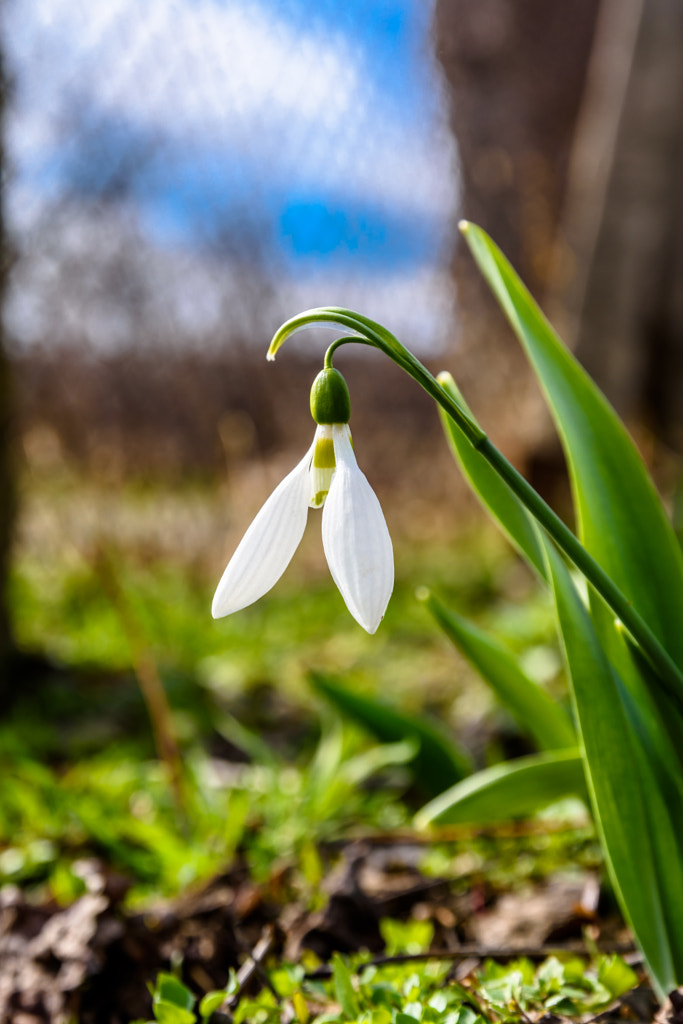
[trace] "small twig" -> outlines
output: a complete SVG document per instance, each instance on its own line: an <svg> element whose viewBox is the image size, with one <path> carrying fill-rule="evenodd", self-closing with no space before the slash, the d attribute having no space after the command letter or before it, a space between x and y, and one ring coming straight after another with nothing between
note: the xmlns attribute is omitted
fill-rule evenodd
<svg viewBox="0 0 683 1024"><path fill-rule="evenodd" d="M517 999L512 1000L514 1007L520 1016L524 1024L532 1024L532 1022L521 1006Z"/></svg>
<svg viewBox="0 0 683 1024"><path fill-rule="evenodd" d="M271 925L267 925L264 929L261 938L237 972L237 989L223 1005L231 1011L236 1008L248 984L257 975L261 981L271 992L280 1004L281 999L264 970L262 964L274 946L275 928Z"/></svg>
<svg viewBox="0 0 683 1024"><path fill-rule="evenodd" d="M320 844L323 849L335 850L358 842L374 847L405 844L415 846L430 846L465 841L477 838L520 838L584 830L591 824L587 816L585 820L569 822L561 820L553 821L537 821L531 820L511 821L482 826L459 825L451 826L431 826L428 832L419 832L408 829L399 829L385 832L373 831L351 831L347 836L324 841Z"/></svg>
<svg viewBox="0 0 683 1024"><path fill-rule="evenodd" d="M438 950L416 954L399 954L391 956L376 957L358 966L357 974L369 967L437 960L457 962L470 958L479 960L490 959L506 961L522 958L541 961L551 956L560 956L568 954L582 956L590 956L595 951L583 945L565 945L525 947L506 947L492 948L474 944L461 945L457 950ZM606 943L598 948L598 953L638 954L633 944L618 943ZM322 980L332 976L331 968L325 964L313 971L305 974L305 980Z"/></svg>
<svg viewBox="0 0 683 1024"><path fill-rule="evenodd" d="M96 551L93 561L101 586L117 613L128 642L134 671L147 709L152 727L157 755L167 769L175 803L183 822L186 818L186 805L183 787L182 762L175 735L170 707L157 665L122 587L111 552L101 543Z"/></svg>

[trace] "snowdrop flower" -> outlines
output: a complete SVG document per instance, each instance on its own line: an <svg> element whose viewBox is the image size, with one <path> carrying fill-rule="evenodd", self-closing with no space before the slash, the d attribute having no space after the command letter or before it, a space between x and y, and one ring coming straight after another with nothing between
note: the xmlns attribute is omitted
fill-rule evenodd
<svg viewBox="0 0 683 1024"><path fill-rule="evenodd" d="M313 443L302 460L277 487L257 514L229 562L214 596L212 614L217 618L233 613L257 601L271 589L285 571L303 536L309 507L323 508L322 519L323 546L331 574L351 614L368 633L375 633L382 619L393 589L394 575L392 544L378 499L356 461L349 428L350 402L345 380L334 368L326 367L317 377L311 392L311 410L317 426Z"/></svg>

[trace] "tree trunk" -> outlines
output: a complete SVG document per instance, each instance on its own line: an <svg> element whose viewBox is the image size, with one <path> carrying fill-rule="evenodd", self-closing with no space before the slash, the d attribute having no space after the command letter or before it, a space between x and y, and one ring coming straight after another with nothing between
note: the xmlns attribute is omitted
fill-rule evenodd
<svg viewBox="0 0 683 1024"><path fill-rule="evenodd" d="M459 149L462 194L461 214L488 230L515 265L537 298L543 298L549 286L557 231L573 137L600 0L574 0L570 3L527 0L437 0L435 20L436 50L450 88L450 118ZM470 257L460 243L454 258L453 271L456 283L461 334L458 356L458 380L483 417L490 411L498 432L514 458L516 446L524 450L536 442L545 416L522 357Z"/></svg>
<svg viewBox="0 0 683 1024"><path fill-rule="evenodd" d="M5 703L8 687L8 661L11 643L7 602L7 586L8 564L15 506L15 496L11 447L11 436L12 430L10 373L0 318L0 704ZM10 261L10 249L5 228L4 201L0 204L0 306L3 302ZM6 100L6 79L0 54L0 174L4 166L4 152L2 148L5 104Z"/></svg>
<svg viewBox="0 0 683 1024"><path fill-rule="evenodd" d="M577 139L564 227L576 270L564 297L570 334L575 340L577 355L627 419L647 418L660 438L683 453L683 228L683 7L680 0L605 0Z"/></svg>

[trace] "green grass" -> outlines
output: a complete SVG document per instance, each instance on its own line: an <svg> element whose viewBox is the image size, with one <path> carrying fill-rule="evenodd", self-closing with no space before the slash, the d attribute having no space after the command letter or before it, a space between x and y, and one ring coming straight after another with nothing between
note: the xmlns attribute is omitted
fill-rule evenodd
<svg viewBox="0 0 683 1024"><path fill-rule="evenodd" d="M25 479L23 510L10 587L15 633L22 649L42 652L61 668L35 685L17 678L18 694L0 735L0 879L45 888L67 901L83 886L72 865L92 851L132 877L132 900L173 893L225 866L239 847L246 851L258 876L277 858L296 858L307 842L342 835L353 827L389 828L409 822L411 811L402 798L410 783L400 750L374 755L384 787L369 795L353 782L355 759L370 756L371 741L347 727L342 732L314 696L306 678L310 667L332 672L371 693L389 694L405 711L429 709L461 736L509 722L494 707L487 691L441 636L413 592L426 582L455 606L498 630L550 675L554 672L550 609L504 544L487 528L448 538L407 543L396 537L396 589L380 631L371 638L351 619L326 569L316 522L282 581L260 603L217 623L210 618L211 594L224 565L224 495L220 489L122 487L115 491L67 476L58 480ZM184 761L185 812L178 814L163 767L156 760L151 728L135 674L131 642L158 666ZM331 797L323 797L321 763L340 775ZM223 770L236 747L253 757L254 763ZM102 554L115 578L114 591L102 569ZM500 756L492 739L482 756ZM519 593L530 598L520 610Z"/></svg>
<svg viewBox="0 0 683 1024"><path fill-rule="evenodd" d="M24 513L9 590L15 631L20 646L43 651L68 666L91 666L120 671L131 667L131 651L121 609L131 617L157 662L172 674L186 674L229 699L266 680L290 699L310 703L305 678L308 667L356 675L369 691L390 691L409 707L432 703L448 714L458 696L471 687L472 675L442 639L414 596L416 587L425 583L463 612L483 620L519 649L542 654L553 640L550 603L542 596L520 604L518 597L533 595L533 583L498 535L484 524L430 540L427 523L417 544L396 539L396 586L385 620L375 637L368 637L349 615L326 569L317 520L310 523L302 548L275 589L255 605L216 623L210 617L210 601L227 556L224 525L228 520L220 489L141 489L131 484L113 492L69 477L66 482L29 481L24 489ZM114 570L121 598L115 603L103 583L96 556L103 550ZM198 520L202 530L190 529Z"/></svg>
<svg viewBox="0 0 683 1024"><path fill-rule="evenodd" d="M325 904L322 883L338 856L336 844L356 834L408 828L418 803L411 789L409 742L378 745L358 729L342 722L316 698L307 678L311 667L329 673L370 693L391 697L403 711L428 711L440 718L481 761L500 758L505 734L515 736L513 723L493 704L489 692L450 646L414 594L425 582L453 606L500 633L545 684L560 688L549 604L495 533L485 528L410 543L395 537L397 582L386 620L371 638L351 619L326 569L316 523L281 583L258 604L216 624L210 617L211 596L225 559L221 490L124 487L114 494L82 481L28 481L10 584L15 633L23 650L43 653L57 670L24 677L29 663L17 666L17 695L0 728L0 884L19 884L32 900L53 899L65 906L87 890L89 858L94 856L131 882L125 905L140 908L208 880L241 857L257 885L278 876L279 899L318 911ZM279 1004L269 991L240 1000L234 1021L277 1021L291 1008L291 1019L316 1024L370 1021L380 1024L520 1022L543 1010L575 1014L599 1011L636 978L620 960L485 963L466 983L444 983L451 965L439 960L369 967L366 956L334 959L331 979L306 977L317 965L305 953L302 963L267 965ZM489 830L425 844L420 866L427 876L452 878L453 893L465 899L473 886L492 897L565 870L600 868L600 851L590 824L570 830ZM175 798L166 766L156 758L153 734L135 670L143 655L156 666L167 696L182 760L182 806ZM154 992L154 1019L165 1024L205 1020L232 990L197 997L177 978L160 974ZM432 938L431 923L383 922L388 954L426 950Z"/></svg>

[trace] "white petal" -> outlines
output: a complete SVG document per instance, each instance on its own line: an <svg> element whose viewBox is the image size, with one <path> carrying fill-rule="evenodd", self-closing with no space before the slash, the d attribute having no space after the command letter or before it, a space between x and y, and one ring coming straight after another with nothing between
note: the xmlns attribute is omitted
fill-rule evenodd
<svg viewBox="0 0 683 1024"><path fill-rule="evenodd" d="M357 464L353 451L348 427L334 425L334 438L336 469L323 511L322 531L324 548L331 573L351 614L370 633L375 633L382 619L393 589L394 577L393 551L390 537L378 499Z"/></svg>
<svg viewBox="0 0 683 1024"><path fill-rule="evenodd" d="M232 557L218 585L212 604L212 616L217 618L233 613L253 603L270 590L283 574L298 546L305 530L310 493L309 470L312 452L312 447L304 458L278 486L258 512Z"/></svg>

